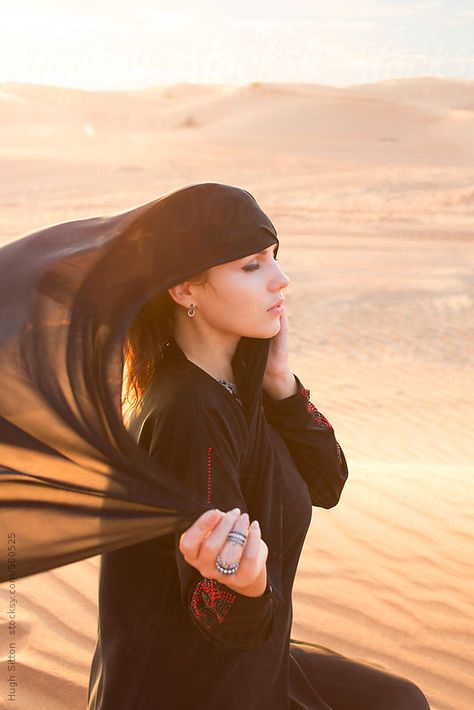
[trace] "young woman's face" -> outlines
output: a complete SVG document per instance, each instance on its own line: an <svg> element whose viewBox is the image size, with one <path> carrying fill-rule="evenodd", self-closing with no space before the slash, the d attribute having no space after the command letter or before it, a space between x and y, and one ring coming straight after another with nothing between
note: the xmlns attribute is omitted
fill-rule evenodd
<svg viewBox="0 0 474 710"><path fill-rule="evenodd" d="M246 337L265 338L273 337L280 329L280 314L278 310L269 310L278 300L284 298L282 291L291 282L282 270L274 256L277 246L273 244L261 253L252 255L210 268L208 272L208 283L199 287L195 296L200 317L205 319L210 326L220 331Z"/></svg>

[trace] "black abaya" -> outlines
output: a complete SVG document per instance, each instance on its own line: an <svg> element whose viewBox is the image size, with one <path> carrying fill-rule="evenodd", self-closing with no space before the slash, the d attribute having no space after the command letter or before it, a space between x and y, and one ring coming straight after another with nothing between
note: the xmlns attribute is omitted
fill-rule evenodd
<svg viewBox="0 0 474 710"><path fill-rule="evenodd" d="M348 474L345 458L329 422L308 399L310 394L297 377L298 393L278 402L264 395L259 415L259 438L250 444L245 416L237 398L198 366L188 360L177 344L172 340L163 363L130 424L132 434L152 458L172 470L202 499L224 511L238 506L261 522L262 536L269 548L267 589L261 597L247 598L214 579L207 579L185 561L178 548L179 534L161 537L101 556L98 638L91 669L88 710L150 710L154 708L227 710L272 710L370 708L388 709L405 707L393 703L395 689L399 698L420 695L418 701L407 707L426 708L421 692L409 682L376 669L314 646L290 642L293 581L314 506L332 508L338 501ZM245 469L248 446L255 446L253 461L266 462L261 470ZM257 482L259 493L248 506L246 492L254 489ZM352 705L344 704L344 694L349 689ZM372 704L374 691L381 703ZM324 675L319 674L325 660Z"/></svg>

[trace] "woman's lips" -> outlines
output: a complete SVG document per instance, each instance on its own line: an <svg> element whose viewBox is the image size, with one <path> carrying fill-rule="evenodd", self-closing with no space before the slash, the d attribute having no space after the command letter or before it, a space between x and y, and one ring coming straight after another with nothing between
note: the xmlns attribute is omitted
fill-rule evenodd
<svg viewBox="0 0 474 710"><path fill-rule="evenodd" d="M284 303L284 299L282 298L276 300L273 306L266 310L269 310L267 311L273 310L273 309L283 305Z"/></svg>
<svg viewBox="0 0 474 710"><path fill-rule="evenodd" d="M281 314L283 310L283 304L272 307L274 308L269 309L269 311L270 313Z"/></svg>

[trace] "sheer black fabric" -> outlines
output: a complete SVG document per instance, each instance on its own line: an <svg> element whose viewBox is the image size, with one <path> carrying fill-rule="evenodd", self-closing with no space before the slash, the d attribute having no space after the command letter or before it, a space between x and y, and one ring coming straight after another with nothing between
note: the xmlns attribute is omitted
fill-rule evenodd
<svg viewBox="0 0 474 710"><path fill-rule="evenodd" d="M119 215L78 220L51 226L0 248L0 529L9 553L0 557L0 582L20 578L152 538L186 529L200 514L213 507L186 487L175 473L153 462L124 427L121 408L124 340L135 315L149 298L205 269L252 254L278 243L275 227L248 191L218 182L186 186ZM232 363L248 426L252 432L261 400L261 386L270 340L242 337Z"/></svg>

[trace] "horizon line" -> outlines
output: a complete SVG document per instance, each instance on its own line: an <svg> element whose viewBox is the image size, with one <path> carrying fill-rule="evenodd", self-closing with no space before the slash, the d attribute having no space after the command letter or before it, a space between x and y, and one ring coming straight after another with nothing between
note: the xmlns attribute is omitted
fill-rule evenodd
<svg viewBox="0 0 474 710"><path fill-rule="evenodd" d="M469 79L424 74L410 77L403 76L376 81L360 82L342 85L325 84L317 82L297 81L265 81L257 80L240 83L203 81L186 81L182 80L172 82L156 83L139 88L103 88L99 89L74 86L63 84L53 84L25 81L6 80L0 82L0 86L17 85L71 90L92 93L127 93L131 92L138 93L151 90L155 88L170 88L178 86L199 86L232 87L236 88L266 86L315 86L337 90L341 90L358 86L366 86L404 81L408 82L419 80L434 80L442 82L449 82L474 83L474 79Z"/></svg>

